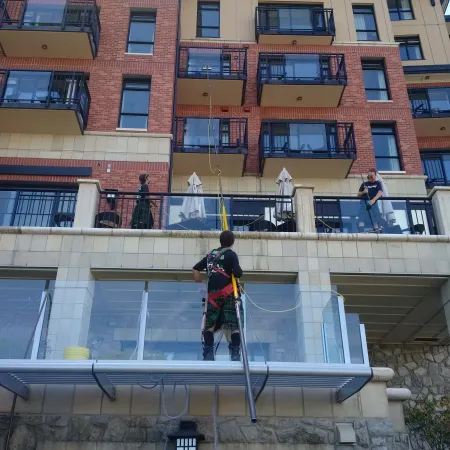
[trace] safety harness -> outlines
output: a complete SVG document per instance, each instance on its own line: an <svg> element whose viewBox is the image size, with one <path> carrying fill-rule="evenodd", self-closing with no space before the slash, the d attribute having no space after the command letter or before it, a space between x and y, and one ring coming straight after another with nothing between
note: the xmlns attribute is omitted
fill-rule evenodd
<svg viewBox="0 0 450 450"><path fill-rule="evenodd" d="M221 309L215 301L215 299L228 296L233 293L233 286L231 282L231 276L225 272L222 268L218 267L218 262L220 259L226 252L232 250L229 248L224 248L220 250L214 255L214 250L207 255L207 268L208 280L214 273L218 273L230 279L230 283L218 292L208 293L208 302L218 309Z"/></svg>

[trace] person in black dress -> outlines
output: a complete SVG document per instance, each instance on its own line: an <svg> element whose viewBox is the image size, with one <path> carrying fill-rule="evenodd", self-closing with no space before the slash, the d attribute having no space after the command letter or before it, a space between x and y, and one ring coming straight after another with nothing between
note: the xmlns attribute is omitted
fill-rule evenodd
<svg viewBox="0 0 450 450"><path fill-rule="evenodd" d="M133 212L131 222L131 229L152 229L154 224L153 216L151 210L151 206L152 202L146 193L149 193L149 189L148 182L149 175L150 174L146 173L139 176L140 185L137 191L138 191L139 195L137 196L136 205Z"/></svg>

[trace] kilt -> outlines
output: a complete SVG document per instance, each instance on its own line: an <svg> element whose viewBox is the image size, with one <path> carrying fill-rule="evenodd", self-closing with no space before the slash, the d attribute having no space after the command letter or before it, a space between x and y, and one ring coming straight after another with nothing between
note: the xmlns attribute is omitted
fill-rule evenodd
<svg viewBox="0 0 450 450"><path fill-rule="evenodd" d="M217 330L221 328L235 330L239 329L238 319L236 313L234 297L232 293L231 295L215 298L214 301L219 307L219 309L208 301L206 316L206 325L205 329L209 329L215 326ZM243 309L241 303L241 318L243 321Z"/></svg>

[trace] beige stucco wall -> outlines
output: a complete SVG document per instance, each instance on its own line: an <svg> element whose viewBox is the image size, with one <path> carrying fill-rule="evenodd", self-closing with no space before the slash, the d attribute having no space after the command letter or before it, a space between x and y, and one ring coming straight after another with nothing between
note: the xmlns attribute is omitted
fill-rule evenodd
<svg viewBox="0 0 450 450"><path fill-rule="evenodd" d="M296 179L292 181L296 184L300 184L314 186L314 195L345 196L355 196L362 182L360 175L351 175L346 179L320 179L316 178L306 179ZM252 176L247 176L238 178L223 177L223 185L224 193L229 194L275 194L277 191L276 179L267 178ZM400 174L383 174L390 196L423 197L427 195L425 185L425 177ZM218 193L218 182L217 177L205 176L200 176L203 186L204 192L209 193ZM172 192L184 192L187 188L187 176L173 176Z"/></svg>
<svg viewBox="0 0 450 450"><path fill-rule="evenodd" d="M395 36L419 36L423 52L424 60L412 61L403 61L404 66L449 64L450 60L450 42L443 12L439 3L434 8L429 1L415 0L411 0L415 18L414 20L392 21L392 28Z"/></svg>
<svg viewBox="0 0 450 450"><path fill-rule="evenodd" d="M161 134L118 132L105 133L95 132L87 132L82 136L67 136L44 134L20 134L0 133L0 157L18 157L52 159L100 160L113 161L156 162L163 162L168 163L170 159L171 135Z"/></svg>
<svg viewBox="0 0 450 450"><path fill-rule="evenodd" d="M336 26L336 42L356 42L356 36L352 8L353 0L325 0L321 2L313 2L306 0L272 0L268 2L253 0L222 0L220 11L220 39L207 39L201 38L202 41L255 42L255 13L258 3L305 3L309 4L314 3L320 4L327 8L333 8ZM197 6L197 0L183 0L181 16L181 39L185 41L196 40ZM370 0L361 0L356 3L374 5L380 40L381 42L393 42L393 34L390 25L389 14L386 2Z"/></svg>

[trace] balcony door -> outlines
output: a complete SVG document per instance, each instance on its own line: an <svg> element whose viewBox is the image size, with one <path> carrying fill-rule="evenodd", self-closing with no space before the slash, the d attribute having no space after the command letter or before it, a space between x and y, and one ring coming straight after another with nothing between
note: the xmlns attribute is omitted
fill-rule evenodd
<svg viewBox="0 0 450 450"><path fill-rule="evenodd" d="M281 33L296 32L310 32L319 29L324 28L324 18L323 11L315 5L297 5L293 6L279 5L267 5L267 10L266 20L263 26L270 30L277 30Z"/></svg>

